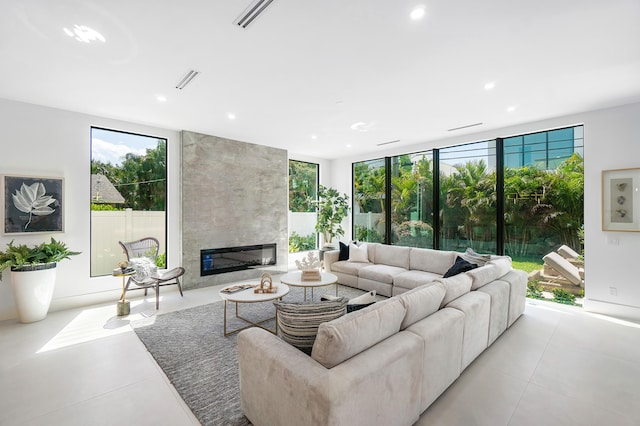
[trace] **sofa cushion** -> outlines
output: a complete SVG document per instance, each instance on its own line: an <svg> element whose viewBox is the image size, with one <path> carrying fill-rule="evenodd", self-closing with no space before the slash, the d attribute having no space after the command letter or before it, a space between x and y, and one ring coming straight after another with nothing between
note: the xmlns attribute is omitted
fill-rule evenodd
<svg viewBox="0 0 640 426"><path fill-rule="evenodd" d="M394 287L401 287L407 289L412 289L433 282L435 279L442 278L441 274L419 270L408 270L410 271L403 272L393 277L393 281Z"/></svg>
<svg viewBox="0 0 640 426"><path fill-rule="evenodd" d="M339 272L356 276L358 275L358 270L362 268L370 265L370 263L361 262L339 261L332 263L331 268L332 272Z"/></svg>
<svg viewBox="0 0 640 426"><path fill-rule="evenodd" d="M441 276L452 266L456 258L456 252L417 248L411 248L410 257L410 264L409 269L425 271L435 273Z"/></svg>
<svg viewBox="0 0 640 426"><path fill-rule="evenodd" d="M432 283L413 289L398 296L398 299L402 302L406 309L406 313L401 325L400 329L403 330L420 320L430 315L439 310L446 291L443 283Z"/></svg>
<svg viewBox="0 0 640 426"><path fill-rule="evenodd" d="M394 276L406 271L406 269L399 267L382 264L376 264L374 265L369 265L363 268L359 269L358 274L359 277L387 284L392 284Z"/></svg>
<svg viewBox="0 0 640 426"><path fill-rule="evenodd" d="M317 336L311 354L312 358L327 368L331 368L367 349L398 332L406 311L402 303L396 298L390 298L353 313L341 317L335 320L323 323L319 326Z"/></svg>
<svg viewBox="0 0 640 426"><path fill-rule="evenodd" d="M406 269L409 269L409 257L411 248L409 247L386 245L378 245L375 252L374 263L398 267Z"/></svg>
<svg viewBox="0 0 640 426"><path fill-rule="evenodd" d="M498 257L494 258L487 264L492 264L498 267L498 278L503 276L509 272L512 268L512 262L511 257L505 256L503 257Z"/></svg>
<svg viewBox="0 0 640 426"><path fill-rule="evenodd" d="M469 271L478 267L477 265L469 262L465 260L461 257L457 256L454 264L443 276L443 278L447 278L465 272Z"/></svg>
<svg viewBox="0 0 640 426"><path fill-rule="evenodd" d="M475 290L479 288L500 277L500 273L501 269L495 264L487 263L485 265L469 271L465 273L472 279L472 283L471 290Z"/></svg>
<svg viewBox="0 0 640 426"><path fill-rule="evenodd" d="M467 275L468 273L459 274L451 277L437 279L436 282L441 282L445 287L446 292L440 306L441 308L462 295L470 291L472 283L471 277Z"/></svg>
<svg viewBox="0 0 640 426"><path fill-rule="evenodd" d="M320 324L343 316L346 312L346 306L349 298L343 297L334 301L325 301L318 303L289 302L277 301L273 302L277 310L278 316L278 325L281 331L280 335L283 340L295 347L309 353L316 338L317 331Z"/></svg>
<svg viewBox="0 0 640 426"><path fill-rule="evenodd" d="M477 265L480 267L485 265L489 261L491 260L491 254L480 254L476 253L473 249L467 248L465 252L460 255L464 259L469 262Z"/></svg>
<svg viewBox="0 0 640 426"><path fill-rule="evenodd" d="M349 245L344 243L340 241L339 244L339 254L338 261L344 261L349 260Z"/></svg>
<svg viewBox="0 0 640 426"><path fill-rule="evenodd" d="M362 262L367 263L369 262L368 255L368 250L367 245L368 244L364 243L358 246L352 242L349 246L349 262Z"/></svg>

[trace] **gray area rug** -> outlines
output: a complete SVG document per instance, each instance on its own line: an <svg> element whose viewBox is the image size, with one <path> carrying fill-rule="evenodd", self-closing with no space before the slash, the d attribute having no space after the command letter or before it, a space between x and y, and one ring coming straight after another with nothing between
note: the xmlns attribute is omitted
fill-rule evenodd
<svg viewBox="0 0 640 426"><path fill-rule="evenodd" d="M157 362L190 409L203 425L228 426L251 425L240 409L237 352L237 333L223 337L223 302L214 303L151 317L131 324L137 335ZM256 322L273 317L275 310L272 302L239 304L239 314ZM235 318L235 307L233 303L227 303L227 330L243 327L247 324ZM284 301L303 301L303 288L292 288ZM359 290L339 285L339 295L352 298L364 293ZM332 286L314 290L316 303L322 294L336 295ZM269 320L263 324L272 330L275 326L275 320Z"/></svg>

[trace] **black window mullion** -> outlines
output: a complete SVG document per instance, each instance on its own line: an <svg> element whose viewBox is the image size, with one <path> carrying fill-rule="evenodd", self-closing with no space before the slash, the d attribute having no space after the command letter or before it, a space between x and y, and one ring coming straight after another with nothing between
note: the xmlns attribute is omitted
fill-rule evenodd
<svg viewBox="0 0 640 426"><path fill-rule="evenodd" d="M504 219L505 206L504 195L504 167L505 163L504 154L504 146L502 138L497 138L496 141L496 225L496 253L499 255L504 255L505 220Z"/></svg>
<svg viewBox="0 0 640 426"><path fill-rule="evenodd" d="M433 216L432 220L433 236L433 248L437 250L440 248L440 182L439 153L439 149L433 149L432 154L432 184L433 188L432 193L432 206Z"/></svg>
<svg viewBox="0 0 640 426"><path fill-rule="evenodd" d="M385 157L385 207L384 211L385 221L385 231L384 244L391 244L391 213L392 209L391 202L392 202L391 197L391 178L392 172L391 168L392 164L392 157Z"/></svg>

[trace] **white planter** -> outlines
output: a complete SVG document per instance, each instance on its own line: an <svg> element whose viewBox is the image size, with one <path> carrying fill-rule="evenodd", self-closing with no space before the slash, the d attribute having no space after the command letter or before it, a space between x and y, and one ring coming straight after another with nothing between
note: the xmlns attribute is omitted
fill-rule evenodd
<svg viewBox="0 0 640 426"><path fill-rule="evenodd" d="M49 267L47 269L24 271L11 271L11 283L17 308L19 321L23 323L29 323L39 321L45 318L48 312L54 289L56 277L56 263L41 267Z"/></svg>

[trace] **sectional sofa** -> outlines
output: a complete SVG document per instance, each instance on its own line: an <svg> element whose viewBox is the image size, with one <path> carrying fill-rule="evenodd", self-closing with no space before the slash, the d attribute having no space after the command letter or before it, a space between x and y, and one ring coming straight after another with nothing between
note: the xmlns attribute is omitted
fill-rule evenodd
<svg viewBox="0 0 640 426"><path fill-rule="evenodd" d="M428 278L420 274L405 274L406 281L395 281L398 276L409 271L421 271L436 275L445 268L445 254L416 252L411 258L411 248L408 252L411 269L388 265L407 270L375 268L376 274L356 275L340 272L342 279L347 278L361 288L374 287L396 294L388 299L320 325L310 356L292 346L265 330L253 328L242 331L238 337L239 375L242 410L254 425L411 425L457 378L465 368L524 313L527 277L525 272L512 269L508 258L494 259L482 267L447 278L436 277L425 283ZM372 258L380 261L388 252L384 248ZM417 258L430 262L430 266L417 266ZM386 274L395 271L389 284Z"/></svg>

